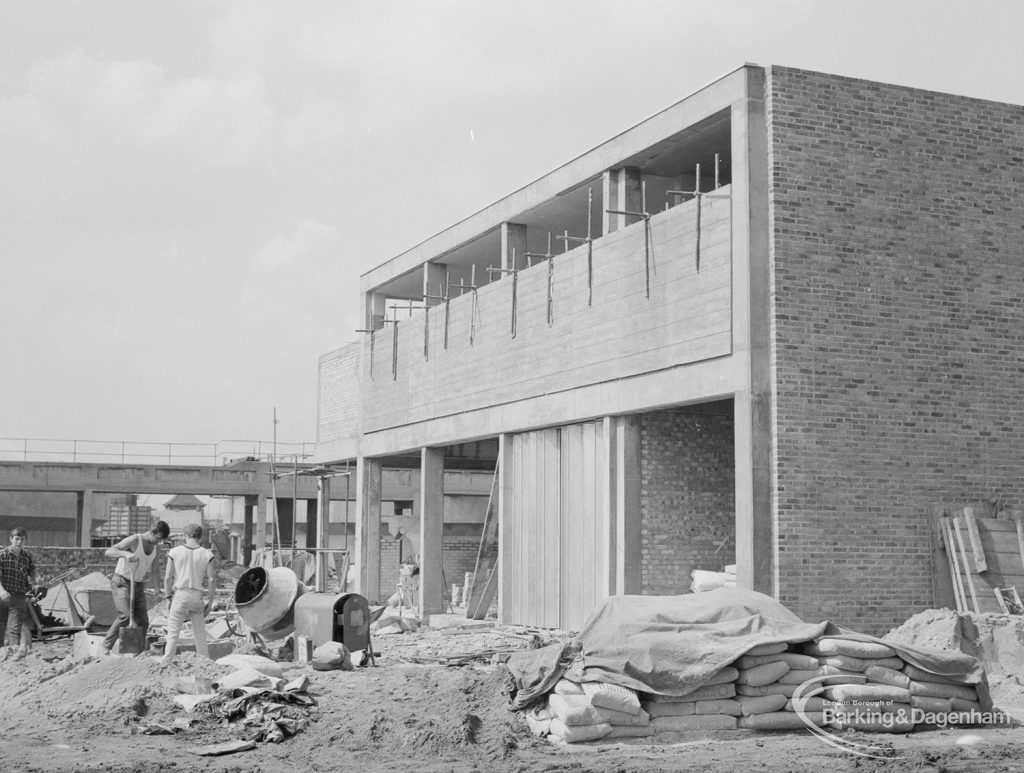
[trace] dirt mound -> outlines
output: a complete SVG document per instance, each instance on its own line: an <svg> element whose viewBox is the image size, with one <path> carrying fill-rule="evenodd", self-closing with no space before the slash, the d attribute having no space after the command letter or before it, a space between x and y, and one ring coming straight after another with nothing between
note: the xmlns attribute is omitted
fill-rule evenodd
<svg viewBox="0 0 1024 773"><path fill-rule="evenodd" d="M885 640L935 649L951 651L969 651L963 649L964 639L961 616L955 610L943 609L930 609L913 616L883 636Z"/></svg>

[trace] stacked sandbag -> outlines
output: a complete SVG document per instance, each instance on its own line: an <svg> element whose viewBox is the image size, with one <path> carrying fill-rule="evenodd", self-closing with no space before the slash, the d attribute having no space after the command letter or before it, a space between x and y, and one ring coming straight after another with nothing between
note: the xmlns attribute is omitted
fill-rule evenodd
<svg viewBox="0 0 1024 773"><path fill-rule="evenodd" d="M705 570L691 570L691 581L690 590L694 593L703 592L723 587L736 588L736 564L725 566L721 572Z"/></svg>
<svg viewBox="0 0 1024 773"><path fill-rule="evenodd" d="M737 692L744 711L737 724L738 728L762 731L792 730L805 728L806 724L796 712L791 699L798 686L805 681L818 675L819 664L817 658L797 651L785 642L755 647L733 664L738 668ZM805 718L814 724L823 725L822 705L818 702L805 706Z"/></svg>
<svg viewBox="0 0 1024 773"><path fill-rule="evenodd" d="M642 708L635 690L603 682L578 683L563 678L557 683L547 699L546 712L534 712L526 717L535 735L549 735L555 740L567 743L575 743L606 738L639 737L654 735L649 716Z"/></svg>
<svg viewBox="0 0 1024 773"><path fill-rule="evenodd" d="M735 729L741 712L741 705L736 699L736 681L739 671L730 665L711 676L690 692L682 696L646 695L641 703L642 708L649 714L651 726L656 734L691 731L726 730Z"/></svg>
<svg viewBox="0 0 1024 773"><path fill-rule="evenodd" d="M914 724L909 681L901 671L905 664L893 649L884 644L837 637L821 639L804 647L804 652L818 659L820 676L826 676L823 702L832 726L838 729L852 729L873 732L905 733L913 730Z"/></svg>
<svg viewBox="0 0 1024 773"><path fill-rule="evenodd" d="M901 674L907 678L911 705L915 710L915 718L925 724L945 721L940 716L965 712L970 712L977 716L982 711L978 693L975 688L954 682L947 677L922 670L906 663Z"/></svg>

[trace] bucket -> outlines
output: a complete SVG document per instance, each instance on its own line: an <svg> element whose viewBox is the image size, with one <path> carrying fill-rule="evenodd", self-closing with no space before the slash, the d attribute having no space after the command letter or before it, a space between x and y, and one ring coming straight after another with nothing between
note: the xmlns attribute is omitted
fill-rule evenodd
<svg viewBox="0 0 1024 773"><path fill-rule="evenodd" d="M294 631L294 603L307 589L290 568L276 567L268 570L262 567L253 567L242 574L237 581L235 591L235 604L242 619L250 630L270 640L282 639Z"/></svg>

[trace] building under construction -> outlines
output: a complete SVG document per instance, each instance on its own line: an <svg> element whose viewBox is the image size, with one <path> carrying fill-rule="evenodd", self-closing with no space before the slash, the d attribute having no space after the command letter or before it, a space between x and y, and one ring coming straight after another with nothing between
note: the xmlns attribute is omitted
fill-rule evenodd
<svg viewBox="0 0 1024 773"><path fill-rule="evenodd" d="M390 593L380 571L382 469L406 468L418 476L420 602L425 613L445 608L445 469L497 470L492 521L500 554L493 577L502 622L574 629L610 594L684 594L693 571L737 564L737 584L771 594L806 620L830 618L867 632L882 631L936 602L935 578L942 556L932 523L942 504L985 499L1008 511L1022 506L1024 400L1024 107L786 68L746 65L363 275L361 288L364 328L360 340L320 358L318 460L355 464L357 560L361 591L374 603Z"/></svg>

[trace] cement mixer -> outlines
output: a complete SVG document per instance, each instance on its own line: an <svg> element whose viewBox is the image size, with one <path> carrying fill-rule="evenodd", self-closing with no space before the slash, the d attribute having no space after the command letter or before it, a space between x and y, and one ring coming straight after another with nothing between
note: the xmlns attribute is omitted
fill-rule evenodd
<svg viewBox="0 0 1024 773"><path fill-rule="evenodd" d="M244 572L237 581L234 594L234 599L239 615L250 631L256 633L268 640L275 640L284 638L293 632L295 626L294 607L296 600L307 591L308 587L299 581L295 573L288 567L277 567L269 569L254 567Z"/></svg>

